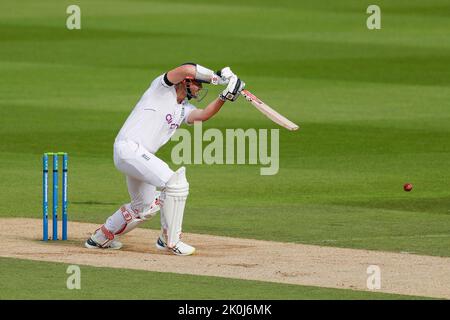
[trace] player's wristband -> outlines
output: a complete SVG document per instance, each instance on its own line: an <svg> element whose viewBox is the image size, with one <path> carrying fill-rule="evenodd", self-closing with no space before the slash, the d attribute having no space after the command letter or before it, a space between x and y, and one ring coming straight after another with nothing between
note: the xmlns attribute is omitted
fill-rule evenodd
<svg viewBox="0 0 450 320"><path fill-rule="evenodd" d="M224 102L227 100L225 96L221 93L219 95L219 99Z"/></svg>
<svg viewBox="0 0 450 320"><path fill-rule="evenodd" d="M219 80L220 77L215 73L213 71L198 64L196 66L196 72L195 79L198 80L216 85L218 84Z"/></svg>
<svg viewBox="0 0 450 320"><path fill-rule="evenodd" d="M216 73L213 72L213 71L198 64L190 62L182 64L183 65L190 65L195 66L196 69L195 80L202 82L209 83L214 85L218 85L220 80L221 80L220 72Z"/></svg>

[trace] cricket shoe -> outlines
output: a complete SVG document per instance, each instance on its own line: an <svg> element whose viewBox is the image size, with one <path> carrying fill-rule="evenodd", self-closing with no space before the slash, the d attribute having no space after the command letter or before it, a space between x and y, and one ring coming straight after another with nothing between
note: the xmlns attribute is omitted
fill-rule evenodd
<svg viewBox="0 0 450 320"><path fill-rule="evenodd" d="M160 235L157 240L156 244L156 248L159 250L164 250L171 251L173 254L183 256L191 255L195 252L195 248L185 243L180 240L172 249L168 247L163 235Z"/></svg>
<svg viewBox="0 0 450 320"><path fill-rule="evenodd" d="M93 240L92 237L89 237L85 243L85 247L89 249L108 249L117 250L122 248L122 244L120 241L114 240L113 240L106 244L106 246L102 246Z"/></svg>
<svg viewBox="0 0 450 320"><path fill-rule="evenodd" d="M156 244L156 248L159 250L165 251L163 250L168 250L167 245L162 235L160 235L157 240Z"/></svg>

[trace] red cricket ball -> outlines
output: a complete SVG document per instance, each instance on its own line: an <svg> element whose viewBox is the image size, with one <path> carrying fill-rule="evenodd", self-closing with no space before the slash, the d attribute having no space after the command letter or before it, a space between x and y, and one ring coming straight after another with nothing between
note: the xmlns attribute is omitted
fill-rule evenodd
<svg viewBox="0 0 450 320"><path fill-rule="evenodd" d="M412 190L413 187L412 184L408 183L405 183L403 189L404 187L404 190L408 192Z"/></svg>

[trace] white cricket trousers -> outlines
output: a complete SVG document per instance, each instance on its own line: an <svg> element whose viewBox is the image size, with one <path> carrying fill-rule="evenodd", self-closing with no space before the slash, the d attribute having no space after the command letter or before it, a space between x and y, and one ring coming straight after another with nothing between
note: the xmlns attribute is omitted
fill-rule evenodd
<svg viewBox="0 0 450 320"><path fill-rule="evenodd" d="M144 212L149 209L154 199L156 188L164 188L174 173L166 163L137 143L130 140L119 140L114 143L114 163L117 169L126 175L126 179L128 190L131 200L130 207L136 212ZM105 224L108 230L114 233L121 229L124 225L125 221L119 208L118 211L108 218ZM164 228L166 223L165 223L163 215L161 215L161 223Z"/></svg>

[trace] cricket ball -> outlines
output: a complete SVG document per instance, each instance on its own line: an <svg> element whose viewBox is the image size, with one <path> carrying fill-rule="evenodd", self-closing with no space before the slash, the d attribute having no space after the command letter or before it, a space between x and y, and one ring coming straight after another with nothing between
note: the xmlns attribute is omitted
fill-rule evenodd
<svg viewBox="0 0 450 320"><path fill-rule="evenodd" d="M411 191L413 187L412 184L408 183L406 183L406 185L405 183L403 187L405 192L406 190L407 192Z"/></svg>

